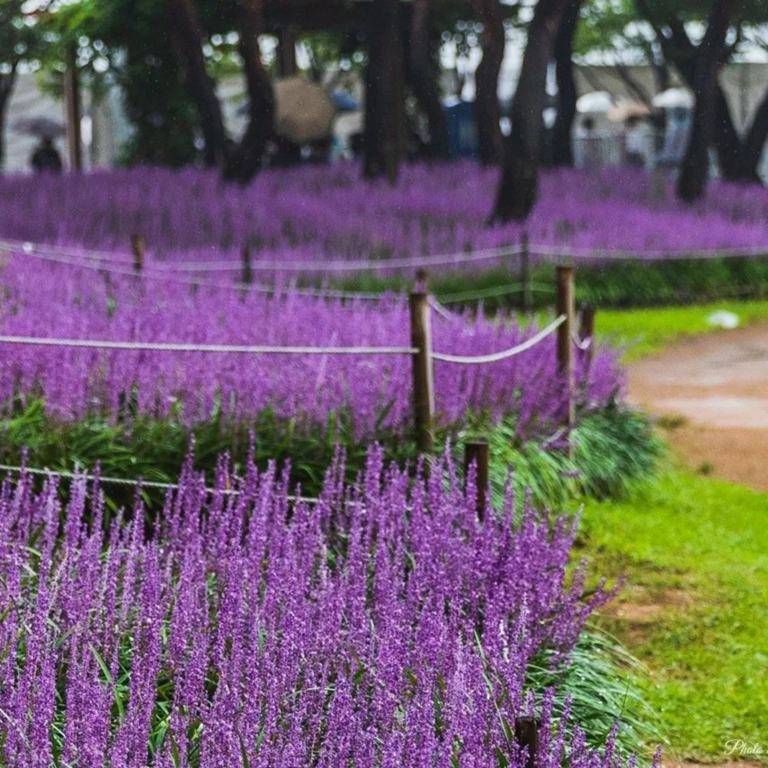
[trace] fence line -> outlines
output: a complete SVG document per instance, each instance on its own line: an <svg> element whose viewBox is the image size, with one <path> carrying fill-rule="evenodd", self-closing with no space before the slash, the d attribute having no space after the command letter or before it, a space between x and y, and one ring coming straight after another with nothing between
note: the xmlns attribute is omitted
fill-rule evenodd
<svg viewBox="0 0 768 768"><path fill-rule="evenodd" d="M636 260L660 260L664 259L677 260L705 260L719 258L745 258L757 256L768 256L768 246L749 246L741 248L717 248L707 249L695 248L667 249L647 249L640 251L631 251L619 249L599 248L582 248L567 246L541 246L531 246L531 253L541 256L581 259Z"/></svg>
<svg viewBox="0 0 768 768"><path fill-rule="evenodd" d="M430 256L374 260L369 259L325 261L321 260L292 262L255 260L250 266L251 270L276 272L295 271L307 272L338 271L372 271L392 269L422 268L457 263L470 263L520 254L521 247L508 245L468 252L464 251ZM76 252L93 261L133 263L122 258L122 254L115 252L118 258L110 259L105 252L84 250L76 251L60 247L28 242L0 240L0 247L9 250L20 250L27 255L47 254L51 257L61 256L71 260ZM243 262L226 261L184 262L179 264L155 261L151 267L159 272L243 272Z"/></svg>
<svg viewBox="0 0 768 768"><path fill-rule="evenodd" d="M525 245L507 245L468 252L464 251L430 256L374 260L367 259L326 261L319 260L290 262L254 260L249 267L252 271L293 272L374 271L392 269L401 269L471 263L527 253L538 256L589 259L635 260L640 259L688 259L741 258L768 255L768 245L747 246L736 248L696 248L627 250L623 248L596 247L596 248L525 243ZM131 258L117 251L111 252L9 240L0 240L0 248L20 250L27 255L45 256L51 260L82 266L77 260L79 255L86 260L103 262L110 265L131 265ZM155 261L151 267L157 272L242 272L242 262L226 261L184 262L178 264Z"/></svg>
<svg viewBox="0 0 768 768"><path fill-rule="evenodd" d="M154 272L150 270L135 271L131 268L123 268L120 264L106 266L96 262L78 261L66 257L50 254L45 251L24 251L25 255L47 262L68 265L105 274L113 274L143 279L151 279L196 287L209 287L228 290L251 291L272 295L279 295L283 293L314 298L331 298L343 300L363 300L380 301L386 297L388 293L357 292L338 289L309 288L293 286L278 286L261 283L221 283L203 278L175 276L168 272ZM0 242L0 248L5 247Z"/></svg>
<svg viewBox="0 0 768 768"><path fill-rule="evenodd" d="M574 425L573 344L575 308L574 297L574 268L561 266L557 268L557 309L559 316L545 328L513 348L490 354L471 357L434 352L432 348L431 315L437 307L444 316L451 316L423 290L412 291L409 302L410 316L411 346L374 347L370 346L346 347L239 345L122 341L5 335L0 335L0 344L116 350L206 353L335 355L410 355L412 362L414 419L417 445L421 451L430 452L434 444L435 403L433 370L435 361L466 365L489 364L513 357L530 349L556 331L558 335L556 350L558 370L565 377L565 389L569 415L566 426L570 429ZM595 319L592 310L591 323Z"/></svg>
<svg viewBox="0 0 768 768"><path fill-rule="evenodd" d="M534 336L524 342L509 349L495 353L478 356L457 356L436 352L432 352L432 358L438 361L466 365L492 363L513 357L530 349L555 332L566 320L566 315L560 315L557 319Z"/></svg>
<svg viewBox="0 0 768 768"><path fill-rule="evenodd" d="M373 355L410 355L418 353L418 349L410 347L375 347L371 346L351 347L278 346L201 344L165 342L139 342L39 337L0 335L0 343L54 347L119 350L218 353L253 354L295 354L310 355L314 354Z"/></svg>
<svg viewBox="0 0 768 768"><path fill-rule="evenodd" d="M523 293L527 290L535 291L545 293L554 293L556 288L539 284L531 284L527 286L523 284L509 284L506 285L473 291L462 292L451 294L441 295L440 302L444 304L476 300L486 298L490 298L517 293Z"/></svg>
<svg viewBox="0 0 768 768"><path fill-rule="evenodd" d="M53 470L46 468L34 468L23 466L0 464L0 471L9 473L22 474L37 476L56 477L72 480L81 479L90 482L98 481L100 483L123 486L162 490L179 490L188 487L178 483L171 483L156 481L148 481L141 478L135 479L96 475L90 473L74 472L63 470ZM242 492L236 489L216 488L205 486L203 490L209 494L218 494L230 496L238 496ZM295 495L289 495L287 499L294 502L317 503L318 498Z"/></svg>

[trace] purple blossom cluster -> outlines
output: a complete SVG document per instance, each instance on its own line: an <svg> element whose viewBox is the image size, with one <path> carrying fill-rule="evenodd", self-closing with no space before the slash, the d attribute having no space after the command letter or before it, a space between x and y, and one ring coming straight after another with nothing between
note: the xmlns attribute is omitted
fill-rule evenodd
<svg viewBox="0 0 768 768"><path fill-rule="evenodd" d="M490 228L483 225L492 209L497 173L466 162L440 166L406 166L396 187L362 182L357 165L347 164L263 173L247 188L224 184L211 172L189 169L176 172L147 168L47 179L24 177L0 177L0 237L128 252L132 234L143 233L151 256L159 260L238 259L241 248L248 242L256 258L283 263L294 261L323 263L329 260L407 258L472 251L519 243L523 229L515 224ZM671 178L666 181L667 194L661 202L648 174L635 168L608 169L547 171L542 177L540 202L525 228L533 244L550 248L613 249L637 254L702 250L768 248L768 191L714 182L706 200L691 208L675 201Z"/></svg>
<svg viewBox="0 0 768 768"><path fill-rule="evenodd" d="M13 398L43 396L50 413L69 420L96 413L116 418L129 401L143 414L161 417L180 414L187 424L208 420L215 411L232 418L250 418L270 408L279 418L309 425L325 425L331 416L347 413L359 438L372 437L379 429L401 431L411 423L411 355L214 354L201 352L106 350L0 344L4 352L0 373L0 402L8 405ZM277 298L253 291L247 295L231 288L192 287L170 280L147 280L38 261L20 252L9 257L2 271L3 298L0 304L0 334L29 337L235 345L338 347L410 347L409 312L403 296L388 296L378 302L362 301L337 302L307 298L289 290ZM442 425L455 424L471 410L497 418L513 413L522 436L541 434L562 423L566 400L564 382L557 369L555 339L552 335L523 354L492 364L464 366L438 361L434 362L437 415ZM520 328L512 318L464 314L433 314L434 350L445 353L474 356L507 349L535 334L536 327ZM612 351L598 350L590 367L581 354L576 373L581 411L601 409L623 389L623 374Z"/></svg>
<svg viewBox="0 0 768 768"><path fill-rule="evenodd" d="M553 713L554 691L537 696L524 685L528 663L545 648L565 660L590 613L612 596L601 584L585 599L585 566L567 575L577 522L527 509L513 523L514 502L508 493L501 512L478 522L472 476L465 492L448 458L413 478L395 466L385 467L380 449L372 448L356 486L343 486L343 458L330 467L320 499L313 506L291 500L285 479L272 467L260 474L251 461L238 478L221 458L212 490L187 462L175 492L149 528L140 502L130 513L109 520L98 481L74 480L65 509L61 506L57 477L48 479L38 494L29 476L4 480L0 492L0 757L3 765L220 766L524 766L526 755L513 738L515 718L535 715L541 718L541 740L535 764L541 768L607 768L621 765L612 734L601 752L588 749L583 731Z"/></svg>

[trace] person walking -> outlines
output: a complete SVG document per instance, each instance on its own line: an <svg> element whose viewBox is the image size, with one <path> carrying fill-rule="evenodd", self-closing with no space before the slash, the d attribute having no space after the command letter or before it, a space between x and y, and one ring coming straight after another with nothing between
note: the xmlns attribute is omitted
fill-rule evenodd
<svg viewBox="0 0 768 768"><path fill-rule="evenodd" d="M62 160L60 154L54 145L53 140L50 136L43 136L40 142L32 153L30 160L30 164L36 173L48 172L57 173L61 173L63 166Z"/></svg>

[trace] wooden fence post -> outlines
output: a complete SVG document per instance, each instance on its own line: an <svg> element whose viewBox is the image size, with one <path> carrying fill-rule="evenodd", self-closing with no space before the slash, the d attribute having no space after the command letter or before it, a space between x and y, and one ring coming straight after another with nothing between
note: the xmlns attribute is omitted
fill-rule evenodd
<svg viewBox="0 0 768 768"><path fill-rule="evenodd" d="M423 452L432 452L434 445L433 427L434 413L434 392L430 313L428 294L422 291L414 291L410 296L411 346L419 351L412 354L413 366L413 400L416 441L418 449Z"/></svg>
<svg viewBox="0 0 768 768"><path fill-rule="evenodd" d="M529 313L532 308L531 283L530 276L530 255L529 236L527 232L523 232L521 236L520 251L520 281L522 285L522 308L525 313Z"/></svg>
<svg viewBox="0 0 768 768"><path fill-rule="evenodd" d="M557 266L557 304L556 311L558 316L565 316L564 322L558 327L557 346L558 369L565 382L567 401L567 408L566 425L570 430L575 424L575 408L573 379L574 369L573 339L575 328L574 318L575 314L574 270L572 266Z"/></svg>
<svg viewBox="0 0 768 768"><path fill-rule="evenodd" d="M134 234L131 239L133 256L133 268L135 273L138 274L142 273L145 251L145 245L143 236L140 234Z"/></svg>
<svg viewBox="0 0 768 768"><path fill-rule="evenodd" d="M580 327L579 336L582 344L588 343L587 349L585 350L587 367L591 367L594 358L595 344L594 336L595 334L595 309L591 304L586 304L581 308Z"/></svg>
<svg viewBox="0 0 768 768"><path fill-rule="evenodd" d="M253 272L251 262L251 255L250 246L247 242L242 249L242 269L241 282L247 286L252 284L253 280Z"/></svg>
<svg viewBox="0 0 768 768"><path fill-rule="evenodd" d="M520 749L527 749L526 768L535 768L537 753L539 749L539 733L540 723L535 717L520 717L515 719L514 737Z"/></svg>
<svg viewBox="0 0 768 768"><path fill-rule="evenodd" d="M482 523L484 519L489 481L489 444L485 441L470 441L465 444L464 467L466 483L469 476L469 472L472 465L476 465L476 488L477 492L476 509L478 518Z"/></svg>

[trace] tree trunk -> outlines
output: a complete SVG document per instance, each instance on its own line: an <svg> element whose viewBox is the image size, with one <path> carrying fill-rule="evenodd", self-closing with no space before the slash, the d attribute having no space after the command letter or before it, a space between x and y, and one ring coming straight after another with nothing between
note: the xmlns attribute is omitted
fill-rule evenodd
<svg viewBox="0 0 768 768"><path fill-rule="evenodd" d="M582 1L569 4L563 15L554 45L555 68L558 94L557 113L552 136L553 145L552 164L556 166L573 166L574 162L572 140L572 131L576 113L577 92L573 68L573 45L575 32L577 28Z"/></svg>
<svg viewBox="0 0 768 768"><path fill-rule="evenodd" d="M677 189L678 197L685 202L692 203L704 197L709 173L709 148L715 136L715 122L718 79L718 73L723 60L728 30L738 10L739 0L715 0L695 64L693 78L693 88L696 98L689 146L681 166Z"/></svg>
<svg viewBox="0 0 768 768"><path fill-rule="evenodd" d="M363 175L368 179L386 177L392 185L397 181L400 162L404 154L405 121L403 87L403 50L399 28L398 0L372 0L370 4L368 38L368 64L366 70L366 85Z"/></svg>
<svg viewBox="0 0 768 768"><path fill-rule="evenodd" d="M242 58L246 78L249 101L249 120L248 125L239 145L228 155L224 174L225 178L244 183L249 182L261 168L267 143L274 132L275 110L274 94L270 78L262 63L258 37L264 31L262 0L238 0L237 15L240 38L239 50Z"/></svg>
<svg viewBox="0 0 768 768"><path fill-rule="evenodd" d="M498 96L498 80L504 54L506 40L503 19L498 0L474 0L475 11L483 25L482 42L482 57L475 74L476 93L475 98L475 115L477 130L479 160L485 165L495 165L501 162L503 155L503 138L500 127L500 110Z"/></svg>
<svg viewBox="0 0 768 768"><path fill-rule="evenodd" d="M227 138L220 105L215 90L215 85L207 70L202 48L202 30L192 0L167 0L167 15L171 36L181 69L184 73L190 98L196 106L205 143L205 160L207 165L223 168L225 163Z"/></svg>
<svg viewBox="0 0 768 768"><path fill-rule="evenodd" d="M6 156L6 148L5 131L6 125L7 109L16 79L16 70L15 66L8 74L0 74L0 172L3 172Z"/></svg>
<svg viewBox="0 0 768 768"><path fill-rule="evenodd" d="M430 0L413 0L412 9L409 48L411 79L414 93L427 118L430 138L428 150L430 159L441 160L448 159L449 149L447 123L439 95L439 88L435 62L431 54L430 33L431 29L430 8Z"/></svg>
<svg viewBox="0 0 768 768"><path fill-rule="evenodd" d="M537 196L541 146L542 118L545 102L547 71L561 19L566 9L581 0L539 0L528 28L528 38L518 84L512 108L512 131L506 145L503 172L491 221L525 220L533 209Z"/></svg>

